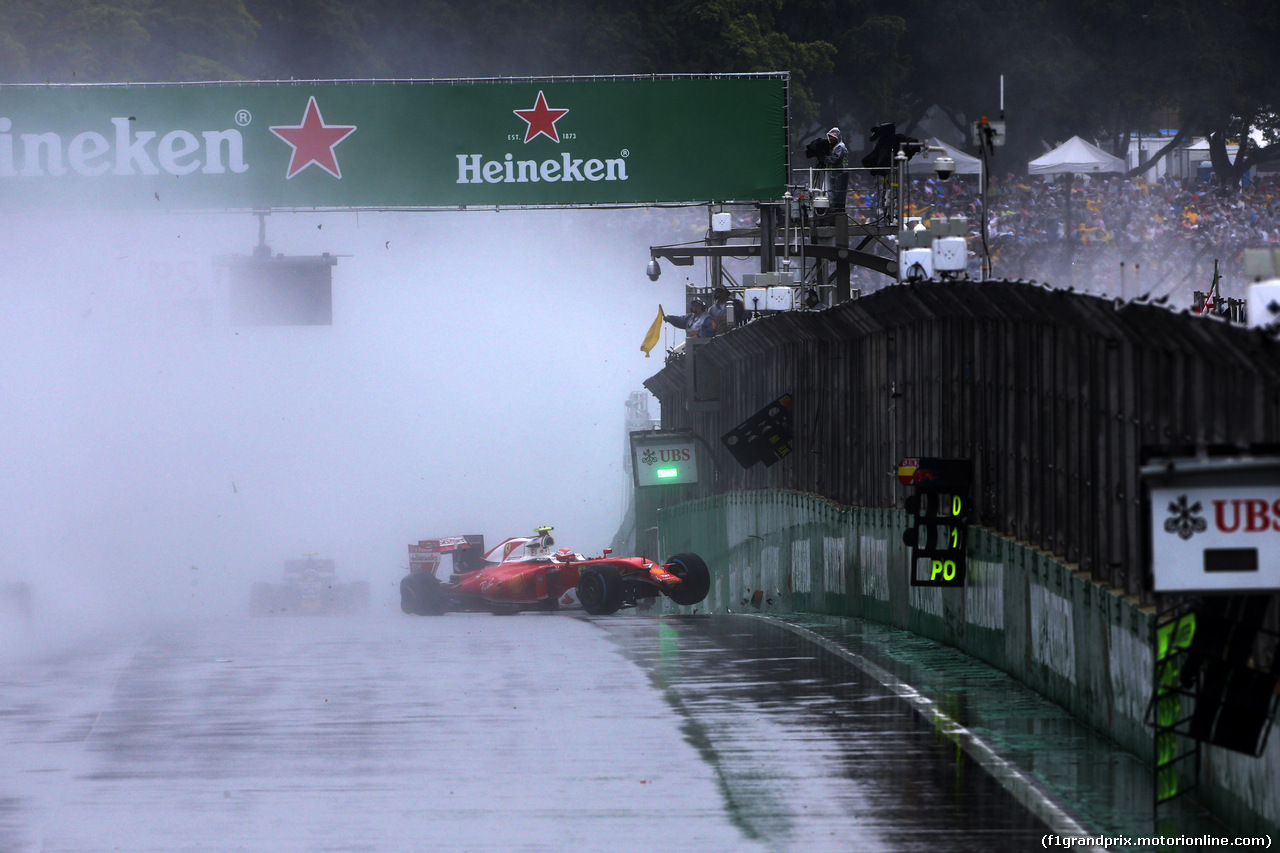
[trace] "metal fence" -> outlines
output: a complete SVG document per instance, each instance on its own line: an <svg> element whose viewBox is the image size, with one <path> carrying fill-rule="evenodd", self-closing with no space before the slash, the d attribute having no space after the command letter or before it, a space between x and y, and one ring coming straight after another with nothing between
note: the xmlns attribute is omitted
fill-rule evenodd
<svg viewBox="0 0 1280 853"><path fill-rule="evenodd" d="M1065 559L1100 582L1144 598L1143 505L1138 473L1144 446L1245 446L1280 441L1280 343L1256 330L1155 306L1006 281L961 281L894 286L824 311L783 313L762 318L671 359L644 384L661 401L663 428L691 428L709 445L713 475L674 496L684 500L745 489L778 488L815 493L847 506L900 507L908 491L893 474L901 457L931 456L973 459L979 524ZM773 465L742 469L719 439L783 393L793 394L793 453ZM694 358L701 406L687 406L687 373Z"/></svg>

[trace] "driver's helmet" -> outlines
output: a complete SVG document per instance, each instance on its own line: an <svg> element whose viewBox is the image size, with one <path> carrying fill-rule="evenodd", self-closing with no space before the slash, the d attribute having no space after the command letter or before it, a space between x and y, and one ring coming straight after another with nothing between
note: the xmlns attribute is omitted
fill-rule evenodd
<svg viewBox="0 0 1280 853"><path fill-rule="evenodd" d="M555 552L555 559L561 562L570 562L574 557L574 553L570 548L564 547Z"/></svg>

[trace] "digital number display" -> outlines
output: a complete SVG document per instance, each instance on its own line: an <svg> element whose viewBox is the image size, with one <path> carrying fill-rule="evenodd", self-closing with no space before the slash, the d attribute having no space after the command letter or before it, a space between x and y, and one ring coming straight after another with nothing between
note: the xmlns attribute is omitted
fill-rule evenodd
<svg viewBox="0 0 1280 853"><path fill-rule="evenodd" d="M921 557L916 560L913 573L913 580L918 578L925 581L927 585L947 585L954 584L959 576L960 568L955 560L942 560L925 557ZM926 585L917 583L913 585Z"/></svg>
<svg viewBox="0 0 1280 853"><path fill-rule="evenodd" d="M972 466L969 460L949 460L921 458L907 460L911 465L899 467L900 480L906 470L912 476L903 482L912 486L915 491L905 500L910 525L903 535L903 542L911 548L910 569L910 585L915 586L937 586L964 587L967 570L967 528L971 516L969 492L972 480Z"/></svg>

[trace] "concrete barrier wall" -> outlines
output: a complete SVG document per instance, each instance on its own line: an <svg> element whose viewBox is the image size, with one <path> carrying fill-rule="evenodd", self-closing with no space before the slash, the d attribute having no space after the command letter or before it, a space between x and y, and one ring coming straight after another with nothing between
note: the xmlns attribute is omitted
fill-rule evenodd
<svg viewBox="0 0 1280 853"><path fill-rule="evenodd" d="M1153 762L1154 734L1144 720L1153 680L1154 615L1135 598L1101 586L1047 554L977 528L970 529L970 571L965 589L910 587L908 580L909 549L901 542L908 516L904 510L842 507L812 494L773 490L730 493L681 504L658 512L661 553L692 551L702 555L712 572L712 590L699 612L806 612L859 617L900 627L953 646L1019 679L1149 764ZM1231 828L1241 831L1276 831L1280 817L1280 734L1273 734L1261 759L1206 747L1198 797Z"/></svg>

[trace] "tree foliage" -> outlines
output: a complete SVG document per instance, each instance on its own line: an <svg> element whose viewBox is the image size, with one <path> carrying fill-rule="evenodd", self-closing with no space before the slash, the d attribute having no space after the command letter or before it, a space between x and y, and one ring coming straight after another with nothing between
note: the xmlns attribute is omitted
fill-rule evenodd
<svg viewBox="0 0 1280 853"><path fill-rule="evenodd" d="M907 133L932 108L961 132L980 115L996 116L1003 75L1010 162L1019 162L1074 134L1123 146L1129 133L1172 128L1209 139L1217 171L1232 180L1252 164L1280 157L1280 50L1280 5L1272 0L961 0L635 0L625 3L596 0L0 0L0 82L110 82L242 79L432 78L791 71L792 119L798 136L838 122L853 147L872 125L893 120ZM1228 142L1241 146L1235 163L1226 160Z"/></svg>

